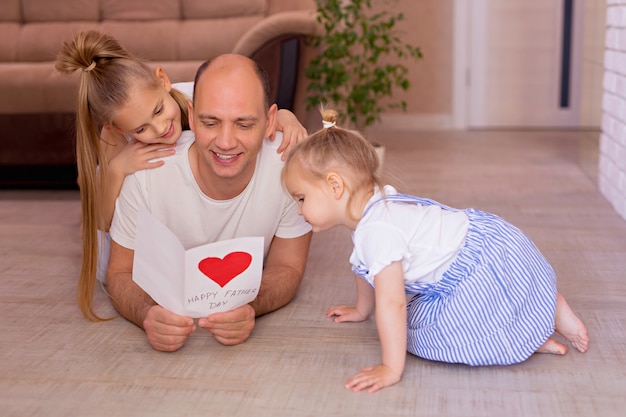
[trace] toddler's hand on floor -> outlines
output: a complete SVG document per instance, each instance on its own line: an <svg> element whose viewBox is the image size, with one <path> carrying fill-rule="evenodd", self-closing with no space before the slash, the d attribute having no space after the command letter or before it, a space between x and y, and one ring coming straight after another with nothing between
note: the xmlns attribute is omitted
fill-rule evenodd
<svg viewBox="0 0 626 417"><path fill-rule="evenodd" d="M367 320L368 316L361 314L358 309L354 306L346 306L343 305L339 306L334 306L329 309L326 314L326 317L331 318L336 322L355 322Z"/></svg>
<svg viewBox="0 0 626 417"><path fill-rule="evenodd" d="M365 368L361 372L350 379L345 386L355 392L369 388L368 392L372 393L380 389L394 384L400 381L402 375L383 364L381 364L376 366Z"/></svg>

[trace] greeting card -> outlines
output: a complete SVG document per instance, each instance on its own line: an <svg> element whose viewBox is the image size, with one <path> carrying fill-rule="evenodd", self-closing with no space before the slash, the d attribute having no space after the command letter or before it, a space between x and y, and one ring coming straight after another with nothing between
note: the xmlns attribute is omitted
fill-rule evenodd
<svg viewBox="0 0 626 417"><path fill-rule="evenodd" d="M132 275L135 282L161 306L175 313L196 318L205 317L213 313L231 310L254 300L258 293L261 281L263 262L263 237L246 237L214 242L185 250L182 244L173 232L143 207L138 213L133 270Z"/></svg>

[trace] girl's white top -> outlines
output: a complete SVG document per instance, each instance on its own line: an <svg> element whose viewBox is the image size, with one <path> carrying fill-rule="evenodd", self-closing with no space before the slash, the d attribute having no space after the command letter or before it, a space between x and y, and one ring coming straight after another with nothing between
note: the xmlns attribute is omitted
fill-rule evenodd
<svg viewBox="0 0 626 417"><path fill-rule="evenodd" d="M354 246L350 259L354 271L366 271L364 278L373 286L375 276L383 269L395 261L402 261L405 284L420 282L424 284L437 282L450 265L463 245L468 230L469 220L464 211L447 211L436 205L430 206L410 203L380 202L374 205L368 210L369 206L383 197L382 193L377 188L374 195L367 204L363 216L352 235ZM387 195L398 193L393 186L386 185L383 192Z"/></svg>

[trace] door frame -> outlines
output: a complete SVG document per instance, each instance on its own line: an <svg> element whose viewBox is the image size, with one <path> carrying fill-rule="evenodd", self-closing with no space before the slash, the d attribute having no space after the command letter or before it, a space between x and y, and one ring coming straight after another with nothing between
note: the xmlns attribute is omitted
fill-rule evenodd
<svg viewBox="0 0 626 417"><path fill-rule="evenodd" d="M474 106L473 111L478 113L480 119L485 120L484 113L485 106L481 96L473 97L471 91L485 91L485 61L486 51L484 41L486 37L486 25L480 23L486 14L487 0L453 0L453 61L452 127L456 129L472 129L472 124L470 110L470 106ZM557 122L560 127L579 127L582 121L581 112L581 100L582 60L584 13L584 0L574 0L573 26L571 41L570 70L570 104L575 107L571 109L572 115L571 125L567 126ZM486 128L490 126L480 126Z"/></svg>

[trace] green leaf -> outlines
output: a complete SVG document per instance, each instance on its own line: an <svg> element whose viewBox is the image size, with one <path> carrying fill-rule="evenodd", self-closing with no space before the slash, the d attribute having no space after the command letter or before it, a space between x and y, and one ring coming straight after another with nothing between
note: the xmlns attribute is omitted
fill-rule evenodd
<svg viewBox="0 0 626 417"><path fill-rule="evenodd" d="M316 107L322 102L337 107L342 121L349 120L355 127L368 127L380 120L380 114L387 108L400 108L406 112L406 102L402 101L387 100L385 105L380 104L384 99L392 99L394 90L399 89L406 91L411 87L407 77L408 69L402 61L409 59L423 59L420 48L404 42L395 27L398 22L404 19L403 13L393 13L390 9L373 12L371 0L316 0L318 14L317 19L324 29L323 35L310 37L309 44L318 49L318 55L311 60L305 69L305 75L309 81L307 89L306 105L308 109Z"/></svg>

